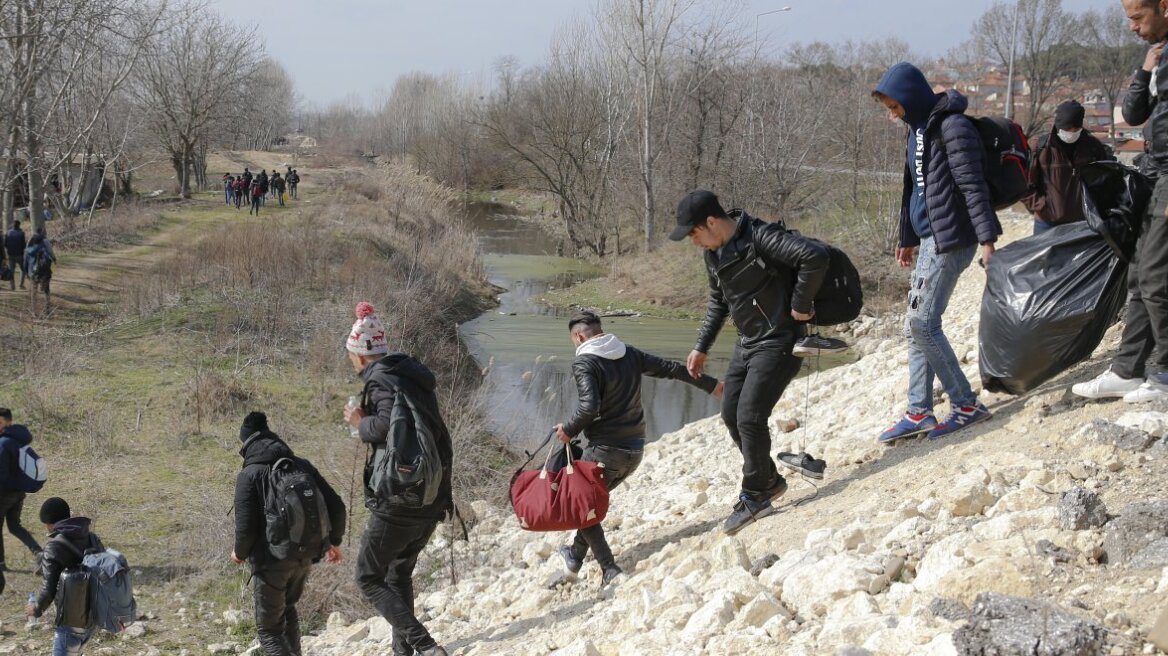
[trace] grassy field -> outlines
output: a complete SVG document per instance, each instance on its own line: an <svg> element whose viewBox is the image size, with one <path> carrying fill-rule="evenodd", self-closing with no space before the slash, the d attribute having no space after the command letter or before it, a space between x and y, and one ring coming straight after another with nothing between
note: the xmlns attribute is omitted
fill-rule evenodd
<svg viewBox="0 0 1168 656"><path fill-rule="evenodd" d="M107 544L125 552L133 567L140 611L151 617L146 637L127 640L101 635L92 650L115 644L113 653L136 653L151 646L169 654L215 642L251 640L254 625L224 623L224 610L252 607L247 571L230 564L233 484L240 465L238 426L248 410L264 410L272 426L299 454L313 461L350 505L352 525L342 565L318 565L301 610L306 630L321 625L328 611L338 609L371 613L351 584L351 567L366 512L361 506L359 466L365 456L339 422L342 406L361 388L342 353L355 301L371 299L384 314L396 346L416 353L441 375L450 423L475 425L460 416L473 411L474 372L453 336L453 324L479 313L491 297L469 239L455 228L439 229L421 207L400 203L397 215L387 214L377 200L345 188L356 180L367 189L388 186L384 173L352 166L317 172L302 166L301 199L282 209L268 203L258 220L223 204L221 194L211 191L183 203L135 208L118 217L100 217L88 233L60 238L52 310L35 318L29 313L27 293L0 291L0 338L5 344L0 399L35 435L34 445L49 464L49 484L25 503L24 522L38 536L37 510L48 496L64 496L77 514L89 516ZM0 643L16 644L16 653L46 653L49 633L25 633L21 619L25 598L40 583L31 575L31 556L8 536L8 593L0 597ZM488 478L472 483L494 487L490 472L506 470L508 458L487 448L476 463ZM481 435L466 429L455 438L480 443ZM441 560L423 566L442 576Z"/></svg>

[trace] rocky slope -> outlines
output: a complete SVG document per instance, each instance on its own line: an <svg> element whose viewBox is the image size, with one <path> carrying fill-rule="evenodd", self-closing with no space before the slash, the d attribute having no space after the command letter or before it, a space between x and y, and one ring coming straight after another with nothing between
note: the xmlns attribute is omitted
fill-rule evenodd
<svg viewBox="0 0 1168 656"><path fill-rule="evenodd" d="M735 498L741 461L717 417L692 424L649 445L639 472L615 493L605 529L627 577L602 590L596 565L589 560L578 582L547 589L561 564L554 552L569 536L521 532L507 510L474 503L477 519L469 544L455 543L458 582L420 596L417 605L432 632L453 653L469 656L508 654L792 654L1158 654L1145 639L1168 593L1168 408L1130 407L1121 402L1089 403L1070 397L1069 384L1095 376L1115 349L1119 329L1112 330L1094 358L1024 398L983 395L995 418L935 444L915 439L887 449L874 438L903 409L908 359L896 318L857 322L850 337L863 356L857 363L796 380L771 418L776 450L806 450L829 460L828 478L817 486L794 477L777 513L728 538L719 529ZM353 623L334 615L326 632L305 640L306 655L356 656L389 653L390 630L382 618ZM972 381L977 379L976 326L983 272L974 265L963 275L945 324ZM1007 217L1009 237L1027 233L1028 220ZM785 435L777 427L786 418L797 418L803 426ZM430 549L448 552L450 543L436 538Z"/></svg>

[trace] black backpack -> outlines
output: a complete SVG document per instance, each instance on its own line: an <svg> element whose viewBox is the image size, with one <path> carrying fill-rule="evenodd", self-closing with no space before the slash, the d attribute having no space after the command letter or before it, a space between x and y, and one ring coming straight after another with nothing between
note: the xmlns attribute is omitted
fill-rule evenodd
<svg viewBox="0 0 1168 656"><path fill-rule="evenodd" d="M967 116L977 131L983 146L983 173L990 193L993 210L1004 209L1020 201L1030 193L1030 169L1032 161L1031 148L1023 130L1017 123L1007 118L994 116L979 117ZM941 148L945 150L944 140L940 139Z"/></svg>
<svg viewBox="0 0 1168 656"><path fill-rule="evenodd" d="M264 509L266 524L266 539L270 554L277 559L316 560L324 556L330 545L329 537L331 529L326 502L312 475L291 458L281 458L272 465L269 471L265 490Z"/></svg>
<svg viewBox="0 0 1168 656"><path fill-rule="evenodd" d="M367 485L375 496L393 505L415 508L425 507L435 503L444 477L444 469L434 429L415 399L400 386L396 386L390 420L390 426L385 443L374 445Z"/></svg>
<svg viewBox="0 0 1168 656"><path fill-rule="evenodd" d="M789 230L780 222L775 222L780 228L802 239L815 243L826 249L829 254L828 268L822 283L813 300L814 314L813 322L818 326L832 326L854 321L859 315L863 306L863 293L859 272L845 252L834 246L820 240L801 235L797 230ZM772 275L778 275L759 254L757 241L755 243L755 264Z"/></svg>
<svg viewBox="0 0 1168 656"><path fill-rule="evenodd" d="M48 254L47 249L43 246L38 246L34 250L31 267L29 274L33 281L37 282L51 278L52 271L51 267L52 263L51 259Z"/></svg>

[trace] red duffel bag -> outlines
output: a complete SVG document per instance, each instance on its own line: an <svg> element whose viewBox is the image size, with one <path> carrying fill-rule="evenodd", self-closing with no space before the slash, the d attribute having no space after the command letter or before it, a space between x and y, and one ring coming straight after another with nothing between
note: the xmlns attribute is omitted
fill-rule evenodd
<svg viewBox="0 0 1168 656"><path fill-rule="evenodd" d="M567 455L567 465L559 471L550 472L548 464L559 443L550 446L543 468L524 471L522 466L512 478L510 495L512 506L522 529L532 531L562 531L586 528L600 523L605 518L609 504L609 496L602 463L574 460L568 445L563 445Z"/></svg>

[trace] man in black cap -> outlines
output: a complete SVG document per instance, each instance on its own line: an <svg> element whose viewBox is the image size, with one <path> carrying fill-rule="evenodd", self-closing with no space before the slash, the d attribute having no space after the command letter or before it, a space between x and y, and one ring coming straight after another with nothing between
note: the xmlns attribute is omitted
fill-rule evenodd
<svg viewBox="0 0 1168 656"><path fill-rule="evenodd" d="M708 352L729 315L740 333L724 381L722 417L743 458L743 476L739 499L722 530L731 535L752 522L775 512L771 501L786 492L787 485L771 458L768 419L784 390L801 368L801 360L793 353L797 340L805 334L804 324L814 317L813 300L826 275L830 255L822 245L786 230L782 225L764 222L736 209L728 214L711 191L693 191L681 200L677 212L677 225L669 237L676 242L687 237L704 250L709 287L707 313L694 348L687 360L688 371L695 378L703 373ZM814 478L822 478L826 463L805 454L781 453L778 460L787 467Z"/></svg>
<svg viewBox="0 0 1168 656"><path fill-rule="evenodd" d="M1073 100L1062 102L1056 109L1053 128L1050 133L1042 136L1037 142L1037 152L1031 170L1031 194L1023 199L1023 203L1034 216L1034 234L1039 234L1054 226L1084 220L1080 170L1091 162L1115 159L1105 145L1083 128L1085 111L1081 104Z"/></svg>
<svg viewBox="0 0 1168 656"><path fill-rule="evenodd" d="M254 585L255 617L257 638L265 656L297 656L301 655L299 621L296 605L303 593L312 564L323 556L331 563L340 563L342 555L339 546L345 535L346 509L340 497L309 461L295 456L289 446L269 429L266 414L252 411L243 421L240 432L243 467L237 477L234 497L235 523L234 548L230 559L236 564L251 562ZM269 543L268 537L274 532L268 524L273 520L265 511L269 495L284 491L284 499L294 493L296 484L308 492L297 495L301 509L304 528L299 531L289 531L289 538L300 543L315 542L305 549L284 548ZM289 485L278 485L272 473L274 468L289 481ZM324 526L321 514L327 514L328 535L319 534ZM313 503L314 498L323 498L323 503ZM320 513L321 504L327 510Z"/></svg>
<svg viewBox="0 0 1168 656"><path fill-rule="evenodd" d="M50 533L50 538L44 545L41 567L43 582L41 589L26 607L26 616L39 618L55 601L58 605L55 621L53 654L80 655L82 646L93 636L94 628L87 613L88 601L84 598L71 598L68 594L58 595L62 574L68 569L80 566L85 552L89 550L103 551L104 547L97 535L91 531L91 519L83 517L72 517L68 503L60 497L53 497L43 502L39 517Z"/></svg>

